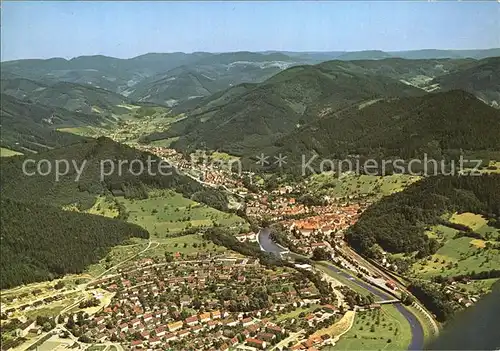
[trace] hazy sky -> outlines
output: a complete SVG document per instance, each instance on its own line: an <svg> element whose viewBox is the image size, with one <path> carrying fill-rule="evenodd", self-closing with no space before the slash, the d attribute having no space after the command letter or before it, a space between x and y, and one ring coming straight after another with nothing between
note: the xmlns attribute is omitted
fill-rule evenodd
<svg viewBox="0 0 500 351"><path fill-rule="evenodd" d="M251 51L278 50L301 51L323 51L379 49L389 51L429 48L464 49L500 47L500 3L494 0L489 2L457 2L396 1L278 2L117 2L17 2L2 2L1 53L2 60L25 58L71 57L98 54L126 58L150 52L199 51L217 52L246 50Z"/></svg>

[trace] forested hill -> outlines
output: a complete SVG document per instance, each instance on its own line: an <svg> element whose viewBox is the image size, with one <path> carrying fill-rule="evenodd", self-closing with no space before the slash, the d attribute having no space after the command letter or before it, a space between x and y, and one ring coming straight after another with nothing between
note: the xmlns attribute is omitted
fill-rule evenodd
<svg viewBox="0 0 500 351"><path fill-rule="evenodd" d="M129 237L149 238L148 232L139 226L114 219L93 215L61 210L54 207L15 201L2 197L0 204L1 212L1 237L0 256L1 264L0 273L1 281L0 288L4 289L22 284L51 279L69 273L81 273L89 264L94 263L106 255L111 247L119 244Z"/></svg>
<svg viewBox="0 0 500 351"><path fill-rule="evenodd" d="M429 239L425 233L425 228L442 222L441 215L447 212L471 212L481 214L488 218L492 226L500 227L500 175L496 174L477 176L441 176L429 177L411 185L406 190L386 197L368 208L362 215L357 223L349 229L346 238L353 247L361 252L370 256L374 256L373 245L378 244L385 250L393 253L418 251L421 258L434 252L440 247L436 239Z"/></svg>
<svg viewBox="0 0 500 351"><path fill-rule="evenodd" d="M424 96L382 100L368 105L353 106L341 112L333 112L302 127L276 141L273 146L260 150L254 154L278 155L280 153L287 156L288 168L300 165L301 155L306 155L308 159L313 153L325 158L344 159L351 155L358 155L371 158L402 159L422 158L426 154L431 158L439 160L445 158L456 158L465 150L500 150L500 111L483 103L471 94L460 90L446 92L428 94Z"/></svg>
<svg viewBox="0 0 500 351"><path fill-rule="evenodd" d="M456 89L461 89L473 93L482 100L496 108L500 108L500 57L493 57L482 60L470 62L459 69L455 69L448 74L435 78L430 84L436 84L441 91Z"/></svg>
<svg viewBox="0 0 500 351"><path fill-rule="evenodd" d="M130 102L125 96L86 84L80 84L65 82L59 82L48 84L23 78L1 79L1 90L2 94L10 95L20 100L26 100L46 106L63 108L69 111L85 113L86 114L97 114L103 112L107 112L110 117L112 111L116 113L120 110L119 106ZM127 111L123 107L121 109Z"/></svg>
<svg viewBox="0 0 500 351"><path fill-rule="evenodd" d="M170 189L222 210L227 210L227 198L225 194L212 189L206 190L202 185L170 168L162 167L163 175L159 172L160 160L155 156L115 142L106 138L98 138L37 154L0 159L2 199L0 204L1 216L1 288L48 279L65 274L82 272L88 265L104 257L110 248L133 236L146 238L150 235L144 228L123 221L127 216L127 211L117 203L118 217L113 219L77 212L63 210L64 206L76 207L81 211L91 208L99 195L112 199L116 196L140 199L147 198L149 189ZM25 168L31 175L23 174L23 162L29 159L33 161ZM45 176L37 173L35 163L44 160L40 168ZM60 166L60 177L56 178L55 168L58 161ZM139 161L144 165L144 171L140 172ZM101 169L105 171L107 175L101 179ZM148 173L148 160L153 161ZM63 161L69 161L68 170ZM124 164L120 172L119 161ZM111 163L116 170L111 172ZM49 162L52 171L48 172ZM134 166L130 166L135 159Z"/></svg>
<svg viewBox="0 0 500 351"><path fill-rule="evenodd" d="M98 117L70 111L60 108L51 107L26 101L22 101L6 94L0 94L1 104L0 116L1 120L1 136L0 145L23 153L38 152L45 151L55 147L60 147L81 141L84 138L68 133L59 132L54 129L58 126L69 126L96 125L98 122Z"/></svg>
<svg viewBox="0 0 500 351"><path fill-rule="evenodd" d="M156 135L149 139L180 136L179 140L172 144L174 148L185 150L200 148L218 149L239 155L252 154L255 149L267 145L271 145L274 140L296 129L298 125L302 125L320 117L327 112L341 109L354 103L377 98L400 96L417 96L426 93L421 90L403 83L395 79L374 74L347 62L339 61L329 65L297 66L286 70L259 84L246 84L229 89L222 94L215 94L212 99L204 100L202 105L188 113L189 117L174 125L164 135Z"/></svg>
<svg viewBox="0 0 500 351"><path fill-rule="evenodd" d="M23 174L22 167L25 158L21 157L1 161L2 171L1 183L3 196L26 201L37 201L60 206L72 204L76 205L81 209L87 209L93 205L97 195L121 195L131 198L147 198L147 188L173 189L188 198L196 195L197 200L213 207L224 209L225 203L211 203L212 196L203 196L207 191L202 185L188 177L177 172L173 167L169 168L166 162L161 174L159 169L161 160L157 157L103 137L102 138L89 140L66 147L52 150L29 157L36 162L43 159L49 160L53 171L57 160L67 160L70 164L67 174L61 175L59 180L56 180L54 171L45 176L37 174L29 176ZM30 163L27 168L29 172L35 172L35 165ZM75 165L79 168L83 166L81 175L76 182L78 174ZM148 156L151 160L151 172L147 170ZM61 172L65 171L65 165L61 165ZM46 171L48 167L46 163L42 170ZM140 173L141 163L145 170ZM101 168L104 172L101 180ZM117 163L122 162L122 167Z"/></svg>

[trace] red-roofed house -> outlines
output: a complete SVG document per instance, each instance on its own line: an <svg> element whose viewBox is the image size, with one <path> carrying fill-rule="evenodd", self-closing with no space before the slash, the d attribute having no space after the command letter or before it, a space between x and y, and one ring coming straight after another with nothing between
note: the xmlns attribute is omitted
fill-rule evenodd
<svg viewBox="0 0 500 351"><path fill-rule="evenodd" d="M246 340L246 344L252 347L258 348L261 349L265 349L266 347L266 342L264 341L252 338L247 338Z"/></svg>
<svg viewBox="0 0 500 351"><path fill-rule="evenodd" d="M194 316L189 317L185 319L185 323L189 326L193 326L197 324L198 324L198 318L195 314Z"/></svg>

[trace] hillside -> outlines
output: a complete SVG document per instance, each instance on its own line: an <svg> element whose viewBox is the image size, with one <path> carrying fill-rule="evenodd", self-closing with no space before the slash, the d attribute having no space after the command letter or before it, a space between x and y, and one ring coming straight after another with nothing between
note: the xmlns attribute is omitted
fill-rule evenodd
<svg viewBox="0 0 500 351"><path fill-rule="evenodd" d="M60 58L55 58L44 60L36 59L1 62L2 79L18 79L22 78L36 81L42 84L51 86L59 82L64 82L100 88L127 96L133 94L134 99L164 104L171 100L187 100L191 96L201 95L197 90L197 80L204 75L217 81L208 91L202 90L202 97L242 82L257 80L261 81L295 62L306 62L307 58L293 59L282 53L267 54L250 52L235 52L218 54L201 52L187 53L175 52L177 53L150 53L128 59L121 59L99 55L91 56L81 56L68 60ZM162 86L166 82L173 82L176 78L180 81ZM175 90L179 88L186 93L180 93Z"/></svg>
<svg viewBox="0 0 500 351"><path fill-rule="evenodd" d="M2 241L0 258L1 262L0 274L1 278L0 288L6 288L38 281L49 280L71 273L82 273L89 264L97 262L106 255L111 247L119 244L131 237L149 238L148 232L141 227L118 220L87 214L66 211L50 206L15 201L2 197L0 204L1 214L1 231Z"/></svg>
<svg viewBox="0 0 500 351"><path fill-rule="evenodd" d="M380 75L398 80L406 84L415 86L427 90L432 87L431 79L445 75L453 71L458 70L466 65L477 61L470 59L406 59L395 57L376 60L357 60L345 64L346 69L356 72L367 72L371 74ZM325 67L339 64L335 61L328 61L319 65Z"/></svg>
<svg viewBox="0 0 500 351"><path fill-rule="evenodd" d="M347 237L348 243L361 252L372 256L377 253L373 250L373 245L378 244L383 249L392 253L420 251L419 257L424 257L435 252L440 246L435 239L429 238L425 232L426 228L442 222L441 215L447 212L470 212L482 214L493 223L500 223L500 175L486 175L479 176L445 177L429 177L411 185L404 191L387 196L367 209L362 215L357 223L348 230Z"/></svg>
<svg viewBox="0 0 500 351"><path fill-rule="evenodd" d="M21 77L46 83L52 83L60 81L81 84L88 84L100 88L127 95L129 89L143 79L179 66L214 54L204 53L195 53L191 54L181 53L149 53L129 59L121 59L99 55L91 56L81 56L68 60L61 58L21 60L2 62L1 66L3 78L5 73L15 74Z"/></svg>
<svg viewBox="0 0 500 351"><path fill-rule="evenodd" d="M164 175L160 174L160 159L155 156L105 138L97 138L30 156L36 162L43 159L50 160L53 171L57 160L68 160L70 166L67 173L56 180L54 171L47 176L37 174L31 176L23 175L22 170L23 157L10 158L6 160L2 159L2 177L1 182L2 196L23 201L29 201L35 199L40 202L60 207L66 205L74 205L80 209L89 209L95 202L98 195L120 195L132 199L141 199L147 197L147 188L171 189L188 197L195 196L203 203L205 190L200 184L188 177L180 174L166 163L162 171ZM144 170L140 172L141 166L138 161L130 166L131 160L141 160ZM152 160L149 173L147 168L148 156ZM123 165L120 172L118 161L122 161ZM27 171L32 172L35 168L31 165ZM65 165L61 165L61 173L65 170ZM79 172L76 168L83 169L78 177ZM219 204L220 208L225 204Z"/></svg>
<svg viewBox="0 0 500 351"><path fill-rule="evenodd" d="M277 51L261 52L247 52L209 53L205 52L185 53L180 52L168 53L149 53L128 59L121 59L99 55L78 57L68 60L62 58L18 60L1 62L2 79L23 78L36 81L46 85L52 85L58 82L67 82L100 88L126 96L133 95L134 99L164 104L168 101L172 105L176 99L178 103L187 102L189 97L202 96L246 82L260 82L284 69L293 65L314 64L334 59L346 61L353 60L373 60L378 61L389 58L420 59L443 59L447 58L460 59L466 58L477 59L499 56L499 49L479 50L438 50L431 49L399 52L386 52L375 50L352 52L281 52ZM216 81L208 85L200 89L198 81L203 74ZM186 93L180 95L178 88Z"/></svg>
<svg viewBox="0 0 500 351"><path fill-rule="evenodd" d="M170 136L180 136L179 140L172 145L176 148L189 149L204 147L211 149L218 149L235 154L247 154L266 145L270 145L281 136L285 135L301 125L313 120L326 113L346 107L354 103L377 98L393 96L409 96L422 94L422 91L392 79L371 74L367 72L352 72L347 67L351 64L338 61L336 65L324 66L299 66L288 69L259 84L246 84L232 88L204 101L202 105L188 113L188 118L172 126L171 130L163 134L152 135L150 139L158 139Z"/></svg>
<svg viewBox="0 0 500 351"><path fill-rule="evenodd" d="M460 154L460 150L500 150L500 112L484 104L469 93L456 90L444 93L433 93L423 96L381 100L369 104L353 106L340 112L333 112L298 129L276 141L272 147L261 149L265 154L269 155L281 153L288 156L289 166L300 164L301 156L316 154L322 157L343 159L350 155L361 155L365 157L386 158L402 158L407 160L416 157L422 157L426 152L429 158L455 157Z"/></svg>
<svg viewBox="0 0 500 351"><path fill-rule="evenodd" d="M161 167L159 158L105 138L97 138L27 156L16 156L0 159L2 174L0 182L2 193L1 211L2 215L1 287L5 288L31 282L52 279L68 273L81 273L92 263L96 263L106 255L110 248L133 236L147 239L151 235L165 235L169 232L166 224L175 233L183 230L193 217L205 214L211 218L221 218L221 223L244 223L242 219L214 210L228 211L228 200L225 194L215 189L207 189L192 179L179 173L165 161ZM158 217L164 219L165 225L156 227L160 220L153 222L146 221L159 212ZM183 214L175 223L167 223L166 217L174 217L178 214ZM38 163L42 174L36 172ZM27 158L31 161L22 167ZM212 221L207 219L207 227ZM143 214L138 218L137 212Z"/></svg>
<svg viewBox="0 0 500 351"><path fill-rule="evenodd" d="M13 79L1 79L1 92L24 101L28 100L34 103L62 108L70 111L81 112L87 114L94 114L103 113L109 116L114 112L118 114L119 110L126 112L125 108L117 106L125 104L130 101L122 95L86 84L80 84L65 82L58 82L47 84L23 78L17 78Z"/></svg>
<svg viewBox="0 0 500 351"><path fill-rule="evenodd" d="M445 91L453 89L461 89L474 94L479 98L489 104L500 109L500 57L493 57L478 61L472 62L459 69L454 70L448 74L434 79L430 84L436 84L440 90Z"/></svg>
<svg viewBox="0 0 500 351"><path fill-rule="evenodd" d="M184 103L196 98L205 97L241 83L261 82L284 69L306 61L294 59L280 53L270 54L265 54L245 52L232 53L220 54L204 58L191 64L177 67L167 72L153 76L144 80L135 86L130 98L139 101L149 101L173 106Z"/></svg>
<svg viewBox="0 0 500 351"><path fill-rule="evenodd" d="M393 57L392 55L386 52L378 50L368 50L364 51L348 52L337 57L336 59L341 60L347 61L360 60L378 60Z"/></svg>
<svg viewBox="0 0 500 351"><path fill-rule="evenodd" d="M52 148L71 144L82 140L82 138L71 134L63 133L54 130L58 127L65 127L87 125L98 125L100 117L69 111L61 108L51 107L20 100L8 95L1 94L1 109L0 113L1 121L1 146L24 153L29 153L45 151Z"/></svg>

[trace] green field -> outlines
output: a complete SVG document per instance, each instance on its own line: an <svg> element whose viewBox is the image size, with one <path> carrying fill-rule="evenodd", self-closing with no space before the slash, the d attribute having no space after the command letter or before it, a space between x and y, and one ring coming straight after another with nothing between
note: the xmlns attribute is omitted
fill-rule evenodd
<svg viewBox="0 0 500 351"><path fill-rule="evenodd" d="M102 345L94 344L85 349L87 351L104 351L107 347L106 345Z"/></svg>
<svg viewBox="0 0 500 351"><path fill-rule="evenodd" d="M324 174L312 175L308 187L312 193L323 196L326 195L333 197L360 196L373 195L377 196L386 195L403 190L406 187L421 178L420 177L405 175L376 176L362 175L344 175L338 178L334 175Z"/></svg>
<svg viewBox="0 0 500 351"><path fill-rule="evenodd" d="M162 147L166 147L166 148L170 147L171 143L176 141L180 138L178 137L173 137L171 138L163 139L152 141L149 145L153 146Z"/></svg>
<svg viewBox="0 0 500 351"><path fill-rule="evenodd" d="M487 225L487 220L482 216L477 214L471 213L462 213L460 214L453 214L450 219L450 222L466 225L472 229L473 231L478 233L486 237L490 236L489 237L493 239L500 237L500 229L495 228Z"/></svg>
<svg viewBox="0 0 500 351"><path fill-rule="evenodd" d="M126 244L113 247L105 258L101 259L98 263L90 265L85 272L94 277L100 275L108 269L130 257L134 256L146 248L149 242L146 239L132 238Z"/></svg>
<svg viewBox="0 0 500 351"><path fill-rule="evenodd" d="M87 126L64 128L57 129L60 131L88 137L94 137L105 136L119 142L136 143L141 136L150 134L156 131L167 129L169 124L179 119L168 114L168 108L160 107L141 107L134 105L117 105L112 116L105 125L99 126ZM93 112L99 113L98 109Z"/></svg>
<svg viewBox="0 0 500 351"><path fill-rule="evenodd" d="M64 301L59 301L56 303L52 303L51 302L50 307L44 307L28 311L24 313L24 316L29 319L36 319L36 317L41 316L54 318L58 316L60 312L64 310L64 308L71 304L71 300L62 300Z"/></svg>
<svg viewBox="0 0 500 351"><path fill-rule="evenodd" d="M312 304L309 308L305 307L300 307L295 309L290 312L281 314L277 316L274 320L276 322L280 322L287 319L297 318L302 312L306 314L312 312L321 305L316 304Z"/></svg>
<svg viewBox="0 0 500 351"><path fill-rule="evenodd" d="M22 155L22 153L9 149L1 147L0 150L0 157L7 157L19 155Z"/></svg>
<svg viewBox="0 0 500 351"><path fill-rule="evenodd" d="M120 203L124 205L129 214L128 221L139 225L148 230L153 237L159 237L164 238L173 233L179 232L192 227L210 227L217 225L239 228L241 227L248 228L248 226L243 219L233 214L225 213L199 203L187 199L172 191L167 190L151 192L148 199L140 200L131 200L121 197L117 198Z"/></svg>
<svg viewBox="0 0 500 351"><path fill-rule="evenodd" d="M63 132L70 133L82 136L86 136L90 137L99 136L106 134L105 130L104 128L100 128L87 126L83 126L81 127L76 127L58 128L58 131Z"/></svg>
<svg viewBox="0 0 500 351"><path fill-rule="evenodd" d="M160 244L153 247L142 255L142 257L161 258L165 257L165 252L175 253L178 252L181 254L186 255L196 254L197 252L216 253L226 253L231 252L222 246L218 246L207 240L203 239L201 234L191 234L178 237L174 237L165 239L160 239L154 240Z"/></svg>
<svg viewBox="0 0 500 351"><path fill-rule="evenodd" d="M332 349L335 350L406 350L411 341L411 330L408 322L392 305L384 305L380 310L376 310L361 312L357 313L353 326L346 334L342 336L338 342Z"/></svg>
<svg viewBox="0 0 500 351"><path fill-rule="evenodd" d="M498 278L491 278L493 279L475 280L471 281L467 284L463 283L457 283L456 287L462 291L471 294L477 294L475 293L484 294L489 292L492 290L492 286L500 279Z"/></svg>
<svg viewBox="0 0 500 351"><path fill-rule="evenodd" d="M460 231L443 225L438 225L431 228L427 233L428 236L437 239L443 246L433 255L427 258L420 260L412 266L413 274L422 278L429 278L436 275L451 276L465 274L473 271L478 272L500 268L500 259L499 250L488 248L486 246L489 241L467 237L454 238ZM500 230L487 225L487 220L478 214L468 213L446 215L442 217L453 223L463 224L471 228L475 232L480 234L484 237L490 239L492 244L500 235Z"/></svg>

